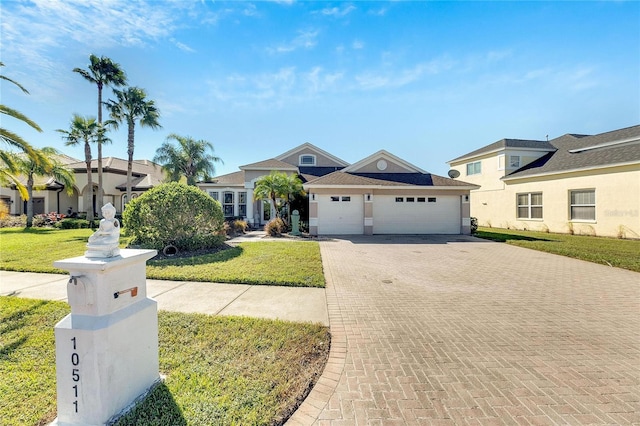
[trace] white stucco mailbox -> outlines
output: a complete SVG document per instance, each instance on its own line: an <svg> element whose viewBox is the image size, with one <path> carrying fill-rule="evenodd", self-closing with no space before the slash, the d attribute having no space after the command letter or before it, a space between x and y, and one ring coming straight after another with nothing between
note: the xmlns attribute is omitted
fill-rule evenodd
<svg viewBox="0 0 640 426"><path fill-rule="evenodd" d="M159 379L157 302L147 297L146 280L146 261L156 255L156 250L122 249L118 255L106 258L77 257L54 262L55 267L70 271L70 278L67 284L68 299L72 312L55 326L57 393L58 416L54 425L103 425L152 387Z"/></svg>

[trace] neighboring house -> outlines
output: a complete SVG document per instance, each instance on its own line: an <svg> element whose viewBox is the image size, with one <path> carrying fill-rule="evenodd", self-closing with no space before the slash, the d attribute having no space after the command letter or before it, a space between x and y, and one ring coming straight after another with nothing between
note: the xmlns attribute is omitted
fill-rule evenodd
<svg viewBox="0 0 640 426"><path fill-rule="evenodd" d="M67 195L65 188L59 183L50 177L38 177L37 183L46 183L46 190L34 191L33 197L34 205L34 214L54 212L66 214L70 208L75 212L87 212L83 200L84 191L89 191L86 172L86 162L64 156L63 164L74 172L76 181L71 196ZM107 156L103 160L103 181L104 193L103 200L104 204L111 202L116 208L121 213L126 202L126 188L127 160ZM164 175L160 166L148 160L134 160L132 176L132 198L136 198L140 194L149 189L160 184L164 179ZM0 189L0 198L10 206L10 214L26 214L26 202L22 202L18 191L14 188L4 188ZM97 160L92 160L92 174L94 211L99 214L101 206L95 205L98 182Z"/></svg>
<svg viewBox="0 0 640 426"><path fill-rule="evenodd" d="M449 161L451 175L481 187L471 192L471 215L478 218L479 225L498 227L630 238L640 238L640 125L590 136L570 134L548 141L504 139Z"/></svg>
<svg viewBox="0 0 640 426"><path fill-rule="evenodd" d="M266 201L255 202L252 195L256 180L274 170L290 173L297 173L301 178L308 193L309 229L311 235L390 234L470 234L469 191L478 186L430 174L403 160L385 151L380 151L352 165L310 144L306 143L273 159L239 167L241 171L217 177L208 182L198 183L199 187L221 202L226 217L245 217L252 225L261 225L267 222L271 216L271 205Z"/></svg>

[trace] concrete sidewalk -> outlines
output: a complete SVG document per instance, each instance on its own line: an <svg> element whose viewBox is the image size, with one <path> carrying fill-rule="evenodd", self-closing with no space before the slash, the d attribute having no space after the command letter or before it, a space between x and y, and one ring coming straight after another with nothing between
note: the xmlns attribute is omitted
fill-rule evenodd
<svg viewBox="0 0 640 426"><path fill-rule="evenodd" d="M325 292L323 288L306 288L275 286L266 286L159 280L147 280L147 295L158 302L158 309L162 310L217 315L233 315L302 322L311 322L329 325ZM0 271L0 295L51 300L66 301L67 297L66 286L69 275Z"/></svg>

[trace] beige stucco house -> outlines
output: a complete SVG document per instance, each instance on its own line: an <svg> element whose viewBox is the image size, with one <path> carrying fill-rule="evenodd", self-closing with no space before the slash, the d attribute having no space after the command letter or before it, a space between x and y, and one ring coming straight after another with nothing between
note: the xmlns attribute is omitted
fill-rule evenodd
<svg viewBox="0 0 640 426"><path fill-rule="evenodd" d="M92 160L92 178L93 188L89 189L85 162L66 156L59 156L59 161L74 172L76 181L71 195L68 195L64 187L53 178L46 176L37 178L36 184L45 188L33 192L34 214L38 214L54 212L66 215L70 208L75 212L87 212L83 200L85 191L93 190L94 211L99 213L101 206L95 205L98 178L97 167L97 160ZM103 172L104 204L111 202L116 208L121 213L126 202L126 188L127 160L106 156L103 160ZM136 198L139 194L161 183L164 179L164 175L160 166L148 160L133 160L132 198ZM18 215L26 213L26 203L22 201L18 191L11 187L0 187L0 199L9 206L10 214ZM26 178L19 178L26 182Z"/></svg>
<svg viewBox="0 0 640 426"><path fill-rule="evenodd" d="M628 238L640 238L640 125L594 135L567 134L549 141L504 139L449 161L451 175L480 187L471 191L471 216L476 217L481 226L522 229Z"/></svg>
<svg viewBox="0 0 640 426"><path fill-rule="evenodd" d="M380 151L352 165L309 143L305 143L272 159L241 166L240 171L222 176L197 184L200 188L221 202L226 217L243 217L254 226L265 224L272 215L270 203L252 199L256 180L274 170L299 175L308 194L308 210L309 232L313 235L426 234L470 234L469 191L478 186L456 180L430 174L386 151Z"/></svg>

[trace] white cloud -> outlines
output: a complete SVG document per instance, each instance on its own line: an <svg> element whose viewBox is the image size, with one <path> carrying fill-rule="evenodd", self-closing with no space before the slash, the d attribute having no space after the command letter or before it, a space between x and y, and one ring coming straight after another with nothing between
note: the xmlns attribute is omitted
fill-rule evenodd
<svg viewBox="0 0 640 426"><path fill-rule="evenodd" d="M412 67L398 70L394 69L385 69L378 71L370 71L360 74L355 77L356 82L359 87L364 90L371 90L402 87L421 80L424 76L440 74L450 70L455 66L455 61L447 57L441 57L428 62L420 63Z"/></svg>
<svg viewBox="0 0 640 426"><path fill-rule="evenodd" d="M364 47L364 42L363 42L359 40L354 40L352 44L352 48L355 50L363 49Z"/></svg>
<svg viewBox="0 0 640 426"><path fill-rule="evenodd" d="M275 54L288 53L300 49L310 49L314 48L317 44L317 37L319 33L318 31L312 31L300 31L296 37L290 41L267 49L269 53Z"/></svg>
<svg viewBox="0 0 640 426"><path fill-rule="evenodd" d="M325 8L320 11L321 14L327 16L332 16L340 18L344 17L356 9L356 7L352 5L346 5L345 7L339 8L340 7Z"/></svg>
<svg viewBox="0 0 640 426"><path fill-rule="evenodd" d="M385 16L388 10L388 8L387 7L383 7L379 9L373 9L368 11L368 14L376 16Z"/></svg>

